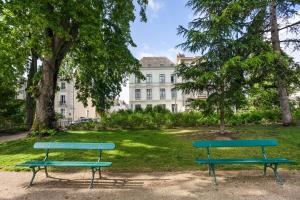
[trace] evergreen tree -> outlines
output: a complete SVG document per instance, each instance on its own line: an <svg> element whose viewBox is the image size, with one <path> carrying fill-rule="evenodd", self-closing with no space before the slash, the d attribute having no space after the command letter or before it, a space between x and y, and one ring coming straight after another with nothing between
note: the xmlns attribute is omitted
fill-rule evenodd
<svg viewBox="0 0 300 200"><path fill-rule="evenodd" d="M225 111L231 109L232 106L239 106L245 99L243 88L245 82L243 66L240 63L241 58L237 54L237 50L235 41L237 36L231 33L229 27L233 26L227 18L223 16L223 11L227 5L226 1L192 0L191 0L186 4L193 9L195 19L189 23L189 28L185 28L179 25L178 34L182 35L186 38L185 42L178 46L193 53L200 52L203 56L190 65L183 63L177 67L177 74L183 78L184 82L176 86L185 92L202 92L206 91L208 93L207 106L217 109L220 115L220 132L224 134L225 128Z"/></svg>

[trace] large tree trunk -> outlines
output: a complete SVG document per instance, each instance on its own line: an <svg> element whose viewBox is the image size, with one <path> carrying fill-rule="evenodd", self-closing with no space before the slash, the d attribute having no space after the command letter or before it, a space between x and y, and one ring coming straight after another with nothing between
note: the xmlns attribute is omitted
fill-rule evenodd
<svg viewBox="0 0 300 200"><path fill-rule="evenodd" d="M50 58L46 57L48 58L44 58L42 65L42 75L39 86L39 92L36 101L36 114L34 122L32 128L32 130L37 131L45 129L55 129L56 127L55 112L54 108L55 94L57 82L57 79L59 67L55 65L55 60L54 58Z"/></svg>
<svg viewBox="0 0 300 200"><path fill-rule="evenodd" d="M221 91L220 106L220 133L223 134L225 133L225 109L224 94L224 84L222 83L221 87Z"/></svg>
<svg viewBox="0 0 300 200"><path fill-rule="evenodd" d="M51 50L51 54L44 57L42 64L42 76L39 85L39 91L36 98L36 113L34 122L32 126L32 131L37 131L51 129L56 129L56 122L54 106L55 104L55 95L57 84L58 75L60 66L63 59L71 47L72 43L71 41L67 41L55 35L53 35L51 39L51 44L50 46ZM74 30L77 34L77 25Z"/></svg>
<svg viewBox="0 0 300 200"><path fill-rule="evenodd" d="M277 88L280 104L282 116L282 121L283 125L290 125L292 121L292 117L290 109L288 96L287 91L285 84L285 81L281 78L280 69L280 68L284 66L278 66L277 72ZM271 31L271 38L273 49L280 54L281 54L281 50L279 37L279 33L277 20L276 7L276 2L274 0L271 2L270 9L271 17L270 15Z"/></svg>
<svg viewBox="0 0 300 200"><path fill-rule="evenodd" d="M37 54L34 49L31 49L31 60L30 67L27 80L26 93L26 124L29 129L32 126L34 118L35 108L35 101L31 91L30 92L30 87L34 86L33 85L33 78L37 71L37 62L38 58Z"/></svg>

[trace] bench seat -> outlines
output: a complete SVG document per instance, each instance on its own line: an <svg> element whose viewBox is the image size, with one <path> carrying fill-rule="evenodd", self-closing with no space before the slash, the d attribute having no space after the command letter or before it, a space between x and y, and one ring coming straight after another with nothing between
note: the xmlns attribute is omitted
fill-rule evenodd
<svg viewBox="0 0 300 200"><path fill-rule="evenodd" d="M66 167L108 167L112 165L112 162L91 162L73 161L51 161L47 160L49 161L28 161L17 165L17 166L34 167L47 166Z"/></svg>
<svg viewBox="0 0 300 200"><path fill-rule="evenodd" d="M15 165L21 167L27 167L31 168L32 172L32 177L29 183L28 187L31 187L34 179L38 171L43 170L45 171L46 177L49 177L47 167L76 167L91 168L92 175L90 184L89 188L92 188L93 186L95 174L98 170L99 174L99 178L101 179L101 168L106 167L112 166L112 162L107 162L102 161L102 150L111 150L115 149L116 144L112 143L91 143L69 142L37 142L33 145L35 149L41 149L45 150L45 156L43 160L33 160L25 162ZM59 161L53 160L49 160L49 154L50 150L56 150L54 151L61 150L97 150L98 157L97 161L71 161L66 159Z"/></svg>
<svg viewBox="0 0 300 200"><path fill-rule="evenodd" d="M289 163L293 163L293 162L283 158L266 158L268 159L260 158L247 158L235 159L231 158L227 159L199 159L199 158L195 160L196 163L201 164L268 164Z"/></svg>
<svg viewBox="0 0 300 200"><path fill-rule="evenodd" d="M207 158L196 158L195 162L198 164L208 164L209 175L214 177L214 182L216 185L216 179L215 168L217 165L232 164L260 164L264 166L264 175L265 177L267 168L271 168L273 171L275 176L278 183L282 184L282 179L278 173L278 164L294 164L295 162L289 160L284 158L269 158L266 153L265 148L268 147L277 146L278 144L276 140L272 139L259 139L257 140L214 140L194 141L193 144L194 147L199 148L206 149ZM231 148L256 147L260 147L261 149L262 156L257 158L227 158L213 158L211 151L212 148L223 148L225 147Z"/></svg>

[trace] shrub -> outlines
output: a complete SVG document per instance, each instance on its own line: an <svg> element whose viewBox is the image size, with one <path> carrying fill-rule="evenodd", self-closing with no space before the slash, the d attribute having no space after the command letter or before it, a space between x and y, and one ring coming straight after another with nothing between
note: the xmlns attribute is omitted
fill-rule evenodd
<svg viewBox="0 0 300 200"><path fill-rule="evenodd" d="M187 127L191 127L210 126L219 124L219 115L216 113L205 114L201 112L188 112L172 113L160 106L156 106L152 108L147 108L143 111L134 112L130 111L121 111L109 114L102 116L100 122L85 122L78 124L69 126L69 128L75 130L83 129L86 130L119 129L153 129L166 128ZM231 113L226 115L225 121L227 125L233 125L231 126L246 124L267 124L274 123L280 120L280 112L276 110L269 110L265 111L255 111L236 113L237 114ZM295 116L300 116L300 111L296 112L298 113L294 113Z"/></svg>
<svg viewBox="0 0 300 200"><path fill-rule="evenodd" d="M36 137L40 137L53 136L57 134L58 132L54 129L42 129L44 130L36 131L32 131L30 134L30 136Z"/></svg>

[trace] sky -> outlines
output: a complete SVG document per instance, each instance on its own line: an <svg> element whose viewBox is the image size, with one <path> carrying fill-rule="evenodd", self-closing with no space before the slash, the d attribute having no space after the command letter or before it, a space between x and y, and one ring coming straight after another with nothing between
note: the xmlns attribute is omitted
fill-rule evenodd
<svg viewBox="0 0 300 200"><path fill-rule="evenodd" d="M133 40L137 46L136 48L131 48L131 51L136 58L140 59L146 56L166 56L175 63L177 53L183 53L188 56L193 55L187 52L183 52L180 48L176 48L176 46L184 41L183 37L177 34L177 29L180 24L186 27L189 22L193 19L193 14L190 8L185 6L187 0L148 0L147 15L147 22L140 22L140 19L137 15L137 19L132 24L131 28L132 36ZM120 94L120 100L123 100L128 103L129 101L129 89L128 84L122 88L122 92ZM300 62L300 52L294 52L290 49L287 49L288 54L294 57L297 62ZM281 33L282 38L286 37L286 33ZM299 16L298 19L293 20L299 20Z"/></svg>

